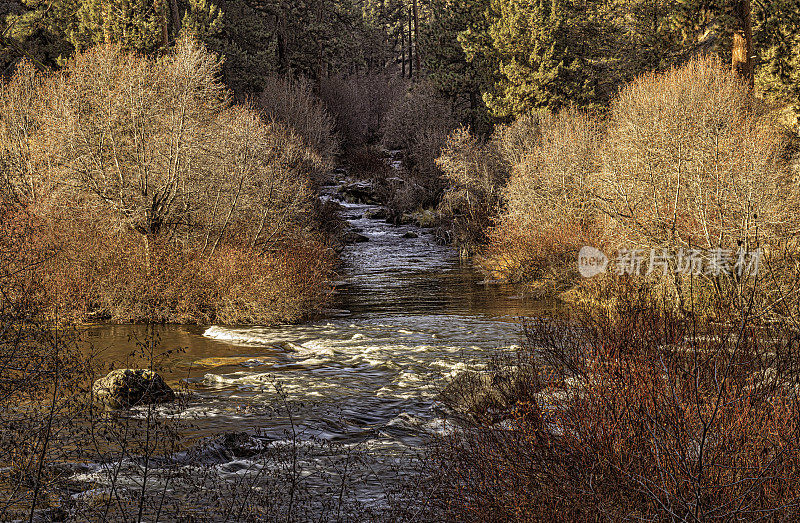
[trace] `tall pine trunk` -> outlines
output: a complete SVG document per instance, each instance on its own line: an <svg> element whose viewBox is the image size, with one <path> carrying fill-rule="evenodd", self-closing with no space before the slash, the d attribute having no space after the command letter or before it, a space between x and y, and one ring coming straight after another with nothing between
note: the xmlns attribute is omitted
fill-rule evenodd
<svg viewBox="0 0 800 523"><path fill-rule="evenodd" d="M172 20L173 28L173 32L176 36L180 33L181 27L181 23L179 9L178 5L177 0L170 0L170 8Z"/></svg>
<svg viewBox="0 0 800 523"><path fill-rule="evenodd" d="M409 9L408 16L408 42L409 64L409 78L412 78L414 73L413 58L413 39L412 30L413 18L413 14L411 9Z"/></svg>
<svg viewBox="0 0 800 523"><path fill-rule="evenodd" d="M405 14L403 10L401 10L401 24L400 28L401 44L401 63L402 77L405 78L406 76L406 57L405 34Z"/></svg>
<svg viewBox="0 0 800 523"><path fill-rule="evenodd" d="M414 30L414 41L415 39L414 48L415 52L414 57L415 62L414 65L418 75L420 74L419 42L419 28L418 5L418 0L413 0L413 8Z"/></svg>
<svg viewBox="0 0 800 523"><path fill-rule="evenodd" d="M752 40L751 11L750 0L738 0L735 7L736 24L733 34L732 59L732 67L747 83L751 89L754 87L754 74Z"/></svg>

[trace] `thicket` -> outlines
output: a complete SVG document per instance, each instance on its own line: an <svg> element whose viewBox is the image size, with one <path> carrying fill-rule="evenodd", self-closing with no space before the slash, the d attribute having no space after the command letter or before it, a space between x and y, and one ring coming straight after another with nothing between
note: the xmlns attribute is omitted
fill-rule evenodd
<svg viewBox="0 0 800 523"><path fill-rule="evenodd" d="M382 143L386 148L403 150L403 163L406 171L403 177L404 182L392 191L389 201L390 207L401 213L435 205L442 197L446 184L436 163L436 159L440 154L449 134L458 125L452 116L448 103L427 83L415 83L403 96L396 99L385 115L382 127Z"/></svg>
<svg viewBox="0 0 800 523"><path fill-rule="evenodd" d="M795 255L791 242L797 231L797 191L787 133L768 105L754 97L747 85L716 58L703 56L681 67L642 76L622 89L611 105L609 117L603 121L573 108L554 113L543 111L500 128L486 145L461 132L454 135L439 161L453 185L451 200L460 194L461 210L450 211L458 237L470 242L483 240L477 232L492 224L480 264L497 279L537 283L555 293L578 283L576 258L581 245L593 245L612 256L618 248L640 249L649 257L650 249L675 253L695 249L708 259L714 249L753 252L760 248L769 254L773 268L787 267ZM683 305L686 290L673 262L660 282L667 295ZM716 288L719 299L741 298L743 288L708 276L703 284ZM487 186L488 180L497 180L503 193Z"/></svg>
<svg viewBox="0 0 800 523"><path fill-rule="evenodd" d="M56 253L39 270L52 298L51 307L77 319L104 318L119 321L158 320L204 322L269 322L300 319L321 303L327 295L325 281L333 264L316 218L316 200L312 184L314 173L327 167L334 142L324 121L304 122L298 132L277 121L265 122L253 108L231 105L229 92L219 80L220 58L186 39L162 58L150 58L123 51L118 45L101 46L75 56L59 74L39 74L32 65L22 64L13 78L0 87L0 146L8 180L37 225L35 240L52 245ZM298 89L285 93L279 102L307 108L316 117L323 113Z"/></svg>
<svg viewBox="0 0 800 523"><path fill-rule="evenodd" d="M526 344L508 371L526 367L535 378L530 385L534 392L518 402L502 425L453 426L453 434L441 438L431 450L431 473L443 488L436 500L450 521L616 520L632 518L687 521L775 519L797 519L798 483L798 360L796 328L788 324L761 327L754 310L721 308L716 312L723 322L706 322L694 314L665 309L647 285L623 279L616 283L625 288L613 309L577 308L558 320L531 320L526 323Z"/></svg>

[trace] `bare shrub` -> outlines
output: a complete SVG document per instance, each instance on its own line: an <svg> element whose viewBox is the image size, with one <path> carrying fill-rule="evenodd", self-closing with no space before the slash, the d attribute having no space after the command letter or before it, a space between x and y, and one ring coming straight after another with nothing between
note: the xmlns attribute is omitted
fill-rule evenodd
<svg viewBox="0 0 800 523"><path fill-rule="evenodd" d="M337 130L348 148L356 148L375 143L379 139L382 122L387 112L395 101L403 96L405 89L405 82L394 74L387 73L381 74L372 73L364 75L331 76L320 79L320 96L328 110L335 118Z"/></svg>
<svg viewBox="0 0 800 523"><path fill-rule="evenodd" d="M53 487L62 475L51 467L54 462L66 460L75 440L75 414L85 403L85 380L92 369L77 347L75 330L60 326L60 318L50 315L42 300L47 294L35 272L54 255L54 249L45 242L31 241L41 224L19 204L24 198L6 191L0 191L0 426L0 520L31 520L45 509L57 506L68 498L63 491Z"/></svg>
<svg viewBox="0 0 800 523"><path fill-rule="evenodd" d="M455 520L584 520L591 519L706 520L795 519L798 512L798 416L800 409L797 396L800 367L795 333L777 325L765 330L747 322L709 323L691 315L676 314L653 302L650 288L628 285L613 310L575 310L571 316L555 321L530 320L526 325L527 345L523 352L540 370L538 405L542 413L541 421L521 415L503 427L478 427L458 430L453 438L444 438L434 452L443 480L442 504Z"/></svg>
<svg viewBox="0 0 800 523"><path fill-rule="evenodd" d="M659 74L644 75L624 88L613 104L608 136L603 145L603 197L608 211L620 225L623 237L633 244L687 246L708 250L717 247L754 246L754 237L758 234L767 245L778 237L797 234L798 222L795 218L798 192L789 177L781 157L786 145L785 137L765 107L753 97L746 85L716 57L701 57L684 66Z"/></svg>
<svg viewBox="0 0 800 523"><path fill-rule="evenodd" d="M230 105L230 96L219 80L220 59L189 40L180 42L175 51L156 59L127 54L115 46L102 46L75 56L60 75L41 76L25 67L2 90L2 104L18 104L22 95L30 97L35 113L3 116L2 146L16 160L5 185L21 188L15 193L30 195L26 204L42 223L41 240L53 243L59 252L38 275L62 293L52 293L53 307L69 314L119 320L211 321L218 316L236 322L235 306L242 306L242 321L273 321L297 319L310 311L298 308L320 303L328 293L324 283L332 258L322 253L325 240L315 214L320 210L313 193L313 175L330 160L308 146L298 134L279 122L266 123L250 107ZM301 95L299 86L291 96L287 93L285 114L303 105L308 119L323 114L319 103ZM283 266L311 254L320 273L298 279ZM229 275L241 275L241 267L255 272L236 286L230 285ZM329 128L305 128L324 143ZM238 258L242 267L229 263ZM245 290L246 284L261 286Z"/></svg>
<svg viewBox="0 0 800 523"><path fill-rule="evenodd" d="M313 93L311 84L304 80L294 80L277 76L269 76L264 81L264 89L258 98L257 107L268 121L278 122L295 131L318 156L318 169L325 170L330 168L339 152L339 144L335 132L335 120L327 111L321 99Z"/></svg>
<svg viewBox="0 0 800 523"><path fill-rule="evenodd" d="M644 75L624 88L613 104L608 135L603 144L602 179L598 192L603 210L611 217L621 244L646 248L667 248L672 252L693 249L709 259L716 252L726 254L732 267L738 252L754 252L758 250L771 259L773 266L790 270L797 251L786 242L796 235L800 224L797 219L798 189L784 158L787 147L786 135L765 105L754 98L748 87L716 57L701 57L681 67L659 74ZM701 293L705 299L727 302L737 310L750 295L749 279L719 272L705 275L698 282L714 293ZM687 308L686 279L676 272L675 260L670 260L670 276L664 275L664 295L676 303ZM776 298L776 286L783 277L776 273L758 291L755 299L764 313L770 313Z"/></svg>
<svg viewBox="0 0 800 523"><path fill-rule="evenodd" d="M448 183L448 187L439 206L439 211L448 221L449 229L452 233L451 241L465 251L471 251L485 244L489 230L500 211L502 203L502 191L508 177L508 167L498 151L494 142L488 144L482 143L467 129L462 127L451 134L436 162Z"/></svg>
<svg viewBox="0 0 800 523"><path fill-rule="evenodd" d="M384 118L382 129L384 146L390 149L400 149L404 151L404 163L407 170L403 186L396 192L394 200L390 205L400 211L412 210L417 207L434 205L438 203L446 186L436 162L450 134L457 126L448 104L429 83L421 82L413 85L404 97L396 99Z"/></svg>
<svg viewBox="0 0 800 523"><path fill-rule="evenodd" d="M537 281L553 291L561 290L575 282L576 268L573 263L581 246L590 240L596 246L602 239L594 196L598 168L597 151L602 132L601 126L584 113L568 108L558 114L544 112L520 119L509 126L499 129L494 138L494 145L509 166L511 174L503 194L505 205L482 261L483 267L497 278L513 281Z"/></svg>
<svg viewBox="0 0 800 523"><path fill-rule="evenodd" d="M35 170L29 137L39 126L36 94L39 88L41 80L33 64L27 61L23 61L17 66L15 75L8 83L0 82L0 172L2 176L0 182L6 198L5 203L12 197L16 198L32 195L36 190L34 174Z"/></svg>

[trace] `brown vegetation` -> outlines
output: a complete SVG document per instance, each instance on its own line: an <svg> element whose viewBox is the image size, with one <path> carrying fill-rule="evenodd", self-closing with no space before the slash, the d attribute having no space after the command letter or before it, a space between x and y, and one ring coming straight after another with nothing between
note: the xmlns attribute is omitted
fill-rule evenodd
<svg viewBox="0 0 800 523"><path fill-rule="evenodd" d="M648 288L621 283L627 292L613 311L581 310L556 322L530 321L526 324L527 345L520 356L538 375L536 401L518 403L512 420L499 427L480 426L457 429L453 437L446 437L432 450L443 490L441 503L453 521L530 521L548 519L562 521L633 518L684 521L773 519L788 520L797 518L799 449L798 444L798 380L800 368L795 332L777 326L763 331L746 320L710 324L690 315L676 315L653 302Z"/></svg>
<svg viewBox="0 0 800 523"><path fill-rule="evenodd" d="M276 122L290 128L302 138L304 143L318 156L316 160L321 167L331 169L340 150L339 140L335 133L336 121L329 113L321 99L313 93L310 83L304 80L295 80L278 76L270 76L264 79L265 86L257 101L257 107L267 122Z"/></svg>
<svg viewBox="0 0 800 523"><path fill-rule="evenodd" d="M418 82L411 87L405 95L397 98L385 115L382 127L382 142L387 149L398 149L404 151L404 165L406 172L402 174L404 181L402 186L393 191L392 198L388 203L391 208L400 213L436 205L440 200L446 187L446 183L436 163L436 158L440 155L448 136L457 125L453 117L448 103L428 83Z"/></svg>
<svg viewBox="0 0 800 523"><path fill-rule="evenodd" d="M787 267L796 252L787 242L797 234L798 188L787 162L788 138L769 110L740 79L716 58L703 56L682 67L643 76L623 89L612 105L609 119L602 123L577 110L568 109L556 114L541 112L498 129L490 143L484 145L458 132L439 160L453 186L445 211L452 217L458 241L481 242L481 231L494 221L480 263L493 279L534 283L557 293L578 284L575 260L582 245L593 245L611 255L621 247L645 249L696 249L706 257L715 249L754 251L762 247L775 267ZM746 292L739 281L704 278L700 284L715 287L719 298L741 300ZM673 275L662 280L663 291L677 302L685 303L685 282ZM489 180L501 184L507 179L500 199L485 185ZM773 293L764 303L781 299Z"/></svg>
<svg viewBox="0 0 800 523"><path fill-rule="evenodd" d="M300 319L326 297L325 281L332 265L315 214L319 209L312 187L313 174L329 166L335 147L328 119L312 123L309 119L325 115L319 104L292 84L279 101L275 96L262 98L262 109L274 120L288 120L288 108L278 115L277 104L306 108L306 115L293 115L297 121L265 123L251 108L230 105L228 93L218 79L220 59L187 40L160 60L127 54L113 46L99 47L76 56L61 73L47 77L24 64L0 93L3 105L0 132L7 181L42 228L42 239L58 251L41 269L52 297L52 307L77 318L104 317L118 321L182 321L269 322Z"/></svg>
<svg viewBox="0 0 800 523"><path fill-rule="evenodd" d="M357 149L377 142L380 137L381 127L385 116L396 99L400 98L406 87L405 81L389 73L377 74L337 76L324 77L320 81L320 96L329 112L334 116L338 132L348 149Z"/></svg>

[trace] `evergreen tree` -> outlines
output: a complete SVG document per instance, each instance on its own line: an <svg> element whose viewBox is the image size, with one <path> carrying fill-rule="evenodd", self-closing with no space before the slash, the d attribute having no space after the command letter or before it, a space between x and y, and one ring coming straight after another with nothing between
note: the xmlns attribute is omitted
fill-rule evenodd
<svg viewBox="0 0 800 523"><path fill-rule="evenodd" d="M796 113L800 111L800 0L774 0L766 5L759 3L754 4L753 27L756 61L756 89L767 98L778 103L790 105Z"/></svg>
<svg viewBox="0 0 800 523"><path fill-rule="evenodd" d="M435 0L432 4L432 18L423 31L422 46L425 50L424 64L429 79L441 94L451 101L453 112L463 123L468 125L479 134L488 134L491 130L487 109L481 95L493 84L495 64L474 53L469 54L466 49L474 48L471 39L474 35L485 34L485 13L488 8L489 0Z"/></svg>
<svg viewBox="0 0 800 523"><path fill-rule="evenodd" d="M604 104L613 93L609 62L611 57L606 46L615 31L609 20L608 2L593 0L574 2L567 0L492 0L489 10L488 49L486 39L478 43L484 47L473 50L496 60L500 75L493 88L483 96L493 116L503 119L545 108L556 109L572 104L584 107L592 107Z"/></svg>
<svg viewBox="0 0 800 523"><path fill-rule="evenodd" d="M121 44L124 49L153 53L172 45L180 34L186 34L203 41L219 31L222 25L222 13L218 7L203 0L158 0L152 1L136 0L23 0L26 12L7 16L7 24L11 27L8 36L21 52L46 65L55 65L61 63L75 52L84 50L96 44L106 42Z"/></svg>

